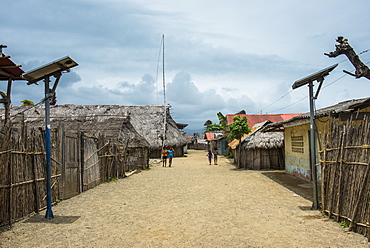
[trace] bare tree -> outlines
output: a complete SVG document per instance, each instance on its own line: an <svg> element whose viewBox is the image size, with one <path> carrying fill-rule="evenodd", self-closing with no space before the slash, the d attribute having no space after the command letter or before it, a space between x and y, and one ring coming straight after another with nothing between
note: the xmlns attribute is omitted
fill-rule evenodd
<svg viewBox="0 0 370 248"><path fill-rule="evenodd" d="M370 69L361 61L359 57L354 50L349 44L347 39L341 36L339 36L336 40L339 44L335 45L336 49L334 52L327 53L323 53L329 57L334 57L334 58L342 54L346 55L349 60L353 65L356 69L355 73L354 74L345 70L342 70L346 73L357 78L364 77L370 80Z"/></svg>

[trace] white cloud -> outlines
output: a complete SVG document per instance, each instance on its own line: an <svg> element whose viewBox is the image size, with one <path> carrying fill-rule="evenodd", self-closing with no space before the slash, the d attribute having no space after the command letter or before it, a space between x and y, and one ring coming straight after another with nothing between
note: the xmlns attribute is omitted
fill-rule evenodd
<svg viewBox="0 0 370 248"><path fill-rule="evenodd" d="M250 113L268 112L276 110L283 112L306 112L308 108L306 99L293 104L307 95L307 89L303 88L289 92L294 81L334 63L341 63L326 79L317 101L317 107L323 107L348 99L368 96L369 82L365 79L356 80L348 76L341 78L344 70L350 71L354 68L343 55L331 60L322 54L334 50L337 36L344 35L358 53L369 48L370 31L368 11L370 4L367 0L360 0L350 4L343 0L333 2L313 1L242 1L227 2L218 0L212 2L193 0L185 1L114 0L104 1L68 0L60 2L42 0L36 2L12 1L7 3L7 10L2 14L0 31L2 35L2 44L9 45L3 53L11 55L14 62L22 65L26 71L69 54L80 65L63 76L57 91L58 104L153 104L162 103L161 78L156 83L159 50L162 34L165 34L165 69L167 85L167 100L172 106L175 119L190 124L194 129L203 127L205 120L210 119L217 122L216 112L233 113L243 109ZM38 102L43 96L43 86L27 85L23 82L14 82L12 92L13 104L18 105L20 100L28 99ZM370 51L359 56L366 63L370 61ZM5 84L1 84L0 90L5 91Z"/></svg>

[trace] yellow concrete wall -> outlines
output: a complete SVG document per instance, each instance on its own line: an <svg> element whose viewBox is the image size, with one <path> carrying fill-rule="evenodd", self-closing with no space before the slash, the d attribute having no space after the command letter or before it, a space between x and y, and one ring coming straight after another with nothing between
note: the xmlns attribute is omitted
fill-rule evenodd
<svg viewBox="0 0 370 248"><path fill-rule="evenodd" d="M310 181L310 167L309 144L309 134L308 132L310 128L310 124L305 124L301 125L285 128L284 132L285 152L285 169L288 174L294 175L305 180ZM292 152L292 136L303 136L304 149L303 153Z"/></svg>
<svg viewBox="0 0 370 248"><path fill-rule="evenodd" d="M309 135L310 125L311 124L307 123L289 127L285 127L284 133L285 151L285 169L288 174L294 175L305 180L309 181L311 180L309 144ZM330 123L332 121L332 117L323 117L315 119L315 123L317 132L316 139L317 151L321 150L320 144L320 140L324 140L324 134L329 131ZM291 136L303 136L304 148L304 153L299 153L292 151ZM318 181L321 181L321 168L319 165L317 168ZM370 106L359 111L360 112L370 112ZM320 159L317 153L317 162ZM361 120L360 120L355 121L360 124ZM356 115L355 113L352 115Z"/></svg>

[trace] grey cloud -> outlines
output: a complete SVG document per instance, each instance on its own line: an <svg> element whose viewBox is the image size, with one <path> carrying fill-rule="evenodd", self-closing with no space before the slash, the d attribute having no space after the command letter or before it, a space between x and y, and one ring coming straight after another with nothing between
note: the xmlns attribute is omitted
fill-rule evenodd
<svg viewBox="0 0 370 248"><path fill-rule="evenodd" d="M176 74L174 78L171 82L167 84L167 88L168 98L170 102L175 102L179 104L186 104L195 105L200 102L202 102L202 98L203 96L196 86L195 85L191 80L191 76L189 73L181 72Z"/></svg>

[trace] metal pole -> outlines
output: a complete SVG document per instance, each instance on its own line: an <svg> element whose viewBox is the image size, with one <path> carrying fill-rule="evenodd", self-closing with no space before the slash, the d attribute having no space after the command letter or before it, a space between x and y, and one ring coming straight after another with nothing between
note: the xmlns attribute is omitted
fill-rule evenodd
<svg viewBox="0 0 370 248"><path fill-rule="evenodd" d="M309 83L309 91L310 111L310 152L311 160L310 158L311 166L311 175L313 186L313 202L312 209L318 210L317 209L319 208L318 197L317 180L316 159L316 149L315 132L314 111L314 102L313 87L313 83L311 80Z"/></svg>
<svg viewBox="0 0 370 248"><path fill-rule="evenodd" d="M54 218L52 210L52 200L51 179L51 147L50 142L51 144L50 131L50 104L49 100L50 94L49 95L50 90L49 85L50 81L50 77L48 77L44 79L45 85L45 128L46 126L45 133L45 139L46 161L46 176L47 204L47 208L45 218Z"/></svg>

